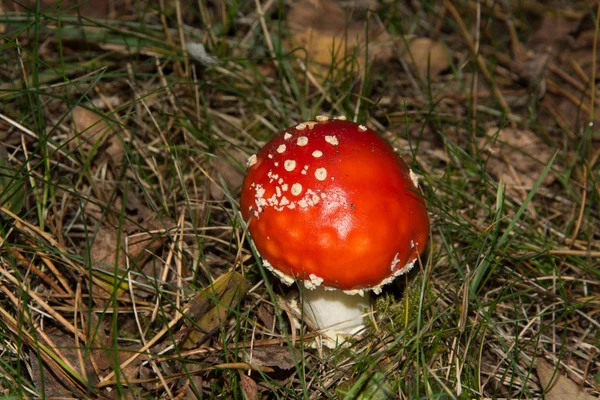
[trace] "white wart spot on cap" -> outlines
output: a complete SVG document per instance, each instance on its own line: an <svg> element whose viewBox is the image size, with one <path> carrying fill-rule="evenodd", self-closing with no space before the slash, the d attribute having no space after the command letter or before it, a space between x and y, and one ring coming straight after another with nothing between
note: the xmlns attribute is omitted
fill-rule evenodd
<svg viewBox="0 0 600 400"><path fill-rule="evenodd" d="M286 148L285 144L282 144L278 146L277 151L277 152L281 154L281 153L285 152Z"/></svg>
<svg viewBox="0 0 600 400"><path fill-rule="evenodd" d="M299 196L302 192L302 185L298 183L294 183L291 188L291 191L292 195L297 196Z"/></svg>
<svg viewBox="0 0 600 400"><path fill-rule="evenodd" d="M305 136L299 136L297 140L297 145L302 147L308 144L308 138Z"/></svg>
<svg viewBox="0 0 600 400"><path fill-rule="evenodd" d="M262 198L264 195L266 190L261 186L263 185L256 185L256 190L255 194L256 198Z"/></svg>
<svg viewBox="0 0 600 400"><path fill-rule="evenodd" d="M359 130L365 132L363 131L367 131L367 127L363 125L359 125Z"/></svg>
<svg viewBox="0 0 600 400"><path fill-rule="evenodd" d="M292 136L291 134L286 132L284 135L284 140L289 140Z"/></svg>
<svg viewBox="0 0 600 400"><path fill-rule="evenodd" d="M319 168L315 170L315 178L320 181L322 181L326 179L327 177L327 170L324 168Z"/></svg>
<svg viewBox="0 0 600 400"><path fill-rule="evenodd" d="M305 165L302 170L301 173L301 174L306 175L309 167L308 165Z"/></svg>
<svg viewBox="0 0 600 400"><path fill-rule="evenodd" d="M320 201L320 197L315 193L312 193L311 195L311 199L312 205L316 205Z"/></svg>
<svg viewBox="0 0 600 400"><path fill-rule="evenodd" d="M286 191L288 190L288 184L282 184L281 186L281 190L285 192Z"/></svg>
<svg viewBox="0 0 600 400"><path fill-rule="evenodd" d="M326 116L322 115L319 115L315 117L316 121L321 122L325 122L329 120L330 119Z"/></svg>
<svg viewBox="0 0 600 400"><path fill-rule="evenodd" d="M316 124L316 122L312 121L308 121L304 123L308 126L309 129L313 129L313 128Z"/></svg>
<svg viewBox="0 0 600 400"><path fill-rule="evenodd" d="M286 171L290 172L294 170L296 166L296 161L294 160L285 160L284 163L284 167Z"/></svg>
<svg viewBox="0 0 600 400"><path fill-rule="evenodd" d="M256 154L252 154L247 160L247 161L246 165L248 169L249 168L256 164L257 160L257 158Z"/></svg>
<svg viewBox="0 0 600 400"><path fill-rule="evenodd" d="M391 270L393 273L397 265L400 261L398 257L400 255L397 253L391 263Z"/></svg>
<svg viewBox="0 0 600 400"><path fill-rule="evenodd" d="M342 115L335 117L335 119L340 120L346 121L345 120L347 119L346 116Z"/></svg>
<svg viewBox="0 0 600 400"><path fill-rule="evenodd" d="M320 286L323 282L323 278L320 278L314 274L310 274L308 278L309 280L310 278L310 283L315 287Z"/></svg>
<svg viewBox="0 0 600 400"><path fill-rule="evenodd" d="M323 152L322 152L319 150L315 150L312 154L313 157L318 158L319 158L323 156Z"/></svg>
<svg viewBox="0 0 600 400"><path fill-rule="evenodd" d="M255 204L257 205L258 209L258 210L262 212L262 207L268 205L267 200L263 197L259 197L261 198L255 198Z"/></svg>
<svg viewBox="0 0 600 400"><path fill-rule="evenodd" d="M304 130L306 128L306 124L305 123L301 123L296 126L296 130Z"/></svg>
<svg viewBox="0 0 600 400"><path fill-rule="evenodd" d="M332 144L330 145L337 146L339 143L337 137L333 136L325 136L325 140L326 142Z"/></svg>
<svg viewBox="0 0 600 400"><path fill-rule="evenodd" d="M255 188L255 203L257 208L255 209L253 213L256 218L259 218L260 214L259 213L263 211L263 207L268 205L267 200L264 198L265 190L262 186L263 185L256 185ZM249 208L252 209L252 207Z"/></svg>

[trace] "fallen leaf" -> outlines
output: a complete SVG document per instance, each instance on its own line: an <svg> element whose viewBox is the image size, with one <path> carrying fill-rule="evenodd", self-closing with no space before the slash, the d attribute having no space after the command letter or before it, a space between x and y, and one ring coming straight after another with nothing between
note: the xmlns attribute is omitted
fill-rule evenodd
<svg viewBox="0 0 600 400"><path fill-rule="evenodd" d="M569 35L574 32L580 23L579 19L570 19L558 14L549 14L544 14L540 27L530 36L527 44L528 48L534 49L538 49L546 51L556 51L568 45L567 41L573 38Z"/></svg>
<svg viewBox="0 0 600 400"><path fill-rule="evenodd" d="M289 347L273 346L263 346L259 347L254 347L251 352L244 353L243 356L245 362L260 366L271 367L275 367L286 370L293 368L296 364Z"/></svg>
<svg viewBox="0 0 600 400"><path fill-rule="evenodd" d="M82 107L78 106L73 109L74 136L69 142L69 148L73 151L77 149L84 152L86 156L99 141L104 140L103 136L107 133L108 127L106 123L99 114Z"/></svg>
<svg viewBox="0 0 600 400"><path fill-rule="evenodd" d="M270 330L274 328L275 316L274 311L272 306L267 304L260 304L257 310L257 314L258 318L262 323L266 329L270 331Z"/></svg>
<svg viewBox="0 0 600 400"><path fill-rule="evenodd" d="M550 57L548 53L529 52L525 55L525 59L517 72L522 79L526 82L529 88L529 93L535 94L536 98L539 99L543 97L546 92L546 68Z"/></svg>
<svg viewBox="0 0 600 400"><path fill-rule="evenodd" d="M402 56L409 65L414 65L420 76L425 79L439 75L443 71L448 69L450 65L448 57L444 48L440 42L423 37L409 39L408 44L408 49L402 53Z"/></svg>
<svg viewBox="0 0 600 400"><path fill-rule="evenodd" d="M566 15L560 13L544 13L541 25L530 37L527 43L527 53L522 65L516 68L516 72L528 83L529 93L534 94L539 98L544 95L541 108L548 110L550 115L540 112L538 118L539 126L558 122L564 128L571 131L569 136L578 136L590 122L599 123L599 118L590 111L590 89L588 84L596 73L596 64L594 47L597 36L595 19L588 13ZM549 67L548 72L544 71L546 63Z"/></svg>
<svg viewBox="0 0 600 400"><path fill-rule="evenodd" d="M104 282L110 287L116 287L119 294L128 289L127 279L122 279L127 269L126 260L126 255L123 250L122 239L120 244L117 240L119 236L116 228L108 227L101 227L94 238L91 248L91 257L93 261L93 267L92 274ZM94 286L93 289L95 293L101 293L101 289Z"/></svg>
<svg viewBox="0 0 600 400"><path fill-rule="evenodd" d="M181 348L185 349L189 349L194 347L212 334L214 330L223 324L231 308L235 306L243 297L250 288L250 282L237 272L231 270L218 278L208 287L199 292L191 299L186 308L186 323L189 329L181 344Z"/></svg>
<svg viewBox="0 0 600 400"><path fill-rule="evenodd" d="M528 190L532 188L542 171L554 154L554 150L550 147L532 131L507 128L490 128L486 133L486 138L482 138L479 143L480 150L488 152L490 156L485 169L498 180L502 179L506 184L507 189L514 194L516 190ZM550 185L556 178L549 173L543 181L543 185Z"/></svg>
<svg viewBox="0 0 600 400"><path fill-rule="evenodd" d="M258 389L257 384L252 378L247 375L242 371L239 371L240 381L242 390L246 399L247 400L258 400Z"/></svg>
<svg viewBox="0 0 600 400"><path fill-rule="evenodd" d="M537 374L540 380L540 384L545 392L544 400L598 400L598 398L583 391L582 388L569 378L563 375L552 365L541 357L535 359Z"/></svg>
<svg viewBox="0 0 600 400"><path fill-rule="evenodd" d="M201 365L191 363L187 365L185 369L189 371L190 375L184 382L185 386L185 396L182 398L189 399L202 399L202 395L203 379L201 374L194 374L195 371L203 369Z"/></svg>
<svg viewBox="0 0 600 400"><path fill-rule="evenodd" d="M83 152L84 156L88 156L92 150L101 151L107 155L116 166L120 166L124 155L124 151L119 139L113 130L109 126L106 121L106 117L80 106L73 108L73 118L74 130L73 135L69 143L69 147L71 151L79 150Z"/></svg>
<svg viewBox="0 0 600 400"><path fill-rule="evenodd" d="M287 18L292 35L291 39L287 41L288 48L293 49L300 47L303 49L296 52L296 56L303 60L308 59L308 69L318 78L323 79L332 69L340 70L348 66L359 72L363 69L367 62L375 59L387 61L393 54L390 44L385 41L386 36L384 31L373 22L366 25L366 21L354 21L337 2L322 0L303 0L293 4ZM370 46L368 52L370 60L366 59L366 45Z"/></svg>
<svg viewBox="0 0 600 400"><path fill-rule="evenodd" d="M83 344L79 343L79 349L76 345L75 339L71 335L67 334L56 328L49 328L45 330L46 337L52 342L53 350L61 353L56 355L62 359L57 364L53 359L39 360L43 357L30 350L30 357L32 380L38 391L48 397L63 397L80 396L84 394L81 387L73 380L68 371L63 365L67 363L74 368L76 373L83 377L89 378L89 383L93 384L98 381L89 358L90 357L82 357L83 365L81 365L79 355L85 354L86 350ZM84 371L80 371L83 366Z"/></svg>
<svg viewBox="0 0 600 400"><path fill-rule="evenodd" d="M120 293L128 289L128 280L123 278L129 266L141 271L149 257L161 247L166 239L166 235L159 233L164 231L166 222L152 217L143 217L144 213L140 212L140 216L142 220L138 225L125 219L120 227L101 226L91 246L91 256L94 267L92 273L108 285L113 287L116 283L117 293ZM138 280L144 280L144 274L136 275Z"/></svg>

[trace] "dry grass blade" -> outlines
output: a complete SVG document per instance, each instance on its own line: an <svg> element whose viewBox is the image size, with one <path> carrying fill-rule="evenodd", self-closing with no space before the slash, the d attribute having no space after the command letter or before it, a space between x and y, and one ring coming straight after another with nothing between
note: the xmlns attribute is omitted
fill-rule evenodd
<svg viewBox="0 0 600 400"><path fill-rule="evenodd" d="M172 2L93 0L87 1L0 1L0 165L0 369L0 395L15 398L305 398L597 398L600 393L600 181L598 53L600 5L585 0L516 2L260 0ZM301 315L302 287L281 285L263 266L241 214L238 200L247 158L279 131L320 115L343 116L375 130L394 146L420 180L431 223L430 244L418 268L377 295L362 336L334 349L319 347L319 333Z"/></svg>
<svg viewBox="0 0 600 400"><path fill-rule="evenodd" d="M13 333L21 338L25 343L33 348L38 349L37 355L42 359L49 371L58 376L62 381L65 386L80 396L85 396L88 392L89 388L89 384L86 378L80 374L74 366L70 365L66 359L57 349L52 343L42 343L34 336L28 332L24 331L18 322L4 309L0 307L0 313L2 317L2 321Z"/></svg>

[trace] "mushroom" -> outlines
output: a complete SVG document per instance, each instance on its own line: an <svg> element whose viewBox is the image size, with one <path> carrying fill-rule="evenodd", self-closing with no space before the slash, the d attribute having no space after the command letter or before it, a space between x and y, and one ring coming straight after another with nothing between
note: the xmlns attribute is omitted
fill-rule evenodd
<svg viewBox="0 0 600 400"><path fill-rule="evenodd" d="M259 152L248 159L248 169L242 188L240 207L255 245L267 268L289 285L297 281L303 283L303 304L305 312L324 334L335 342L364 329L364 314L369 305L368 291L381 293L381 287L412 268L426 245L429 231L429 220L424 201L418 190L417 177L388 143L368 127L338 118L333 120L319 115L315 121L307 121L285 130L268 142Z"/></svg>

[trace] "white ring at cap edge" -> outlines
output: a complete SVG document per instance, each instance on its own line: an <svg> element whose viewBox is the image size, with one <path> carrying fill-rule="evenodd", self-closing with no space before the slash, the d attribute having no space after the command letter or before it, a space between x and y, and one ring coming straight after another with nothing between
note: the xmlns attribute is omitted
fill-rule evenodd
<svg viewBox="0 0 600 400"><path fill-rule="evenodd" d="M355 295L357 294L363 296L365 291L372 291L376 294L380 294L383 286L389 284L397 277L407 273L417 264L418 257L401 268L395 271L392 275L385 279L375 286L366 288L349 290L343 290L344 293L350 295ZM274 267L263 257L260 256L263 261L263 266L270 271L282 281L285 285L289 286L297 280L292 276L287 275ZM311 274L311 279L306 284L303 280L302 282L305 288L311 290L317 287L315 280L320 278L313 274ZM323 287L327 290L341 290L338 288L321 285Z"/></svg>

